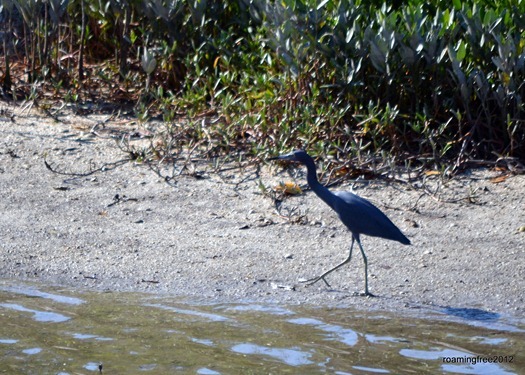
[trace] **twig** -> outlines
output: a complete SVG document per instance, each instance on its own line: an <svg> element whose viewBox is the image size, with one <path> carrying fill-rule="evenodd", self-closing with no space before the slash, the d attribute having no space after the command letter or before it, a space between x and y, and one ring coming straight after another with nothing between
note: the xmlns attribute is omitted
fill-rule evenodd
<svg viewBox="0 0 525 375"><path fill-rule="evenodd" d="M125 195L121 197L119 194L116 194L112 203L108 204L107 208L108 207L110 207L119 203L130 201L134 201L136 202L139 200L136 198L129 198L126 196Z"/></svg>
<svg viewBox="0 0 525 375"><path fill-rule="evenodd" d="M130 160L128 157L127 159L123 159L115 162L103 164L100 168L94 169L88 172L83 173L67 172L59 171L55 169L48 163L46 159L44 159L44 163L47 169L56 174L68 176L79 177L86 177L94 174L100 172L104 172L115 168L121 165L128 163Z"/></svg>

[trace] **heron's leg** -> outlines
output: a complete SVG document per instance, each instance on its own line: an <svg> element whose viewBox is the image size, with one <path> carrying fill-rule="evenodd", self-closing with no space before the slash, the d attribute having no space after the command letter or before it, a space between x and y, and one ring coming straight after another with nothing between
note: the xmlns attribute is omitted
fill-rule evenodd
<svg viewBox="0 0 525 375"><path fill-rule="evenodd" d="M374 295L370 293L368 289L368 265L367 258L364 251L360 241L358 238L357 242L359 246L363 259L365 267L365 295L368 296L372 296Z"/></svg>
<svg viewBox="0 0 525 375"><path fill-rule="evenodd" d="M307 280L301 282L307 283L307 285L312 285L319 281L319 280L323 280L328 287L330 287L330 284L326 281L325 276L338 269L344 265L350 262L354 243L355 239L352 235L352 241L348 257L342 262L331 269L325 272L321 275L317 277ZM358 243L359 245L359 240Z"/></svg>

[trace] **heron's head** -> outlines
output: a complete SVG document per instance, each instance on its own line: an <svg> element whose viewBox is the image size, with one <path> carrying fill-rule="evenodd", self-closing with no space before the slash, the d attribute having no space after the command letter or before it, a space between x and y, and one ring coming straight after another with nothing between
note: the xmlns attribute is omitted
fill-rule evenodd
<svg viewBox="0 0 525 375"><path fill-rule="evenodd" d="M285 160L297 162L305 164L308 160L311 160L311 157L303 150L295 150L293 152L275 157L270 158L269 160Z"/></svg>

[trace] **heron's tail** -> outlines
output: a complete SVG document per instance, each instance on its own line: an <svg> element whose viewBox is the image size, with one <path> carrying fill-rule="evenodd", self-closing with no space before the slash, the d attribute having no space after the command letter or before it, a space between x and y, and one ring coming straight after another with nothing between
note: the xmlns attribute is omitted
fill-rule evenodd
<svg viewBox="0 0 525 375"><path fill-rule="evenodd" d="M400 235L398 239L397 240L401 243L405 245L410 245L411 243L411 242L404 234L400 233Z"/></svg>

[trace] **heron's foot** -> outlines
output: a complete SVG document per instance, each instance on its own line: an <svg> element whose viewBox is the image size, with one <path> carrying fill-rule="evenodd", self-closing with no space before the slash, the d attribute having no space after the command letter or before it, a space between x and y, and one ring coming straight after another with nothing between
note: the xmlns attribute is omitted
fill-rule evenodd
<svg viewBox="0 0 525 375"><path fill-rule="evenodd" d="M305 280L301 280L298 282L305 283L307 287L316 283L321 280L323 280L327 287L330 288L331 288L330 284L327 282L324 276L319 276L314 278Z"/></svg>
<svg viewBox="0 0 525 375"><path fill-rule="evenodd" d="M363 297L372 298L377 297L377 296L367 291L363 292L355 292L355 294L354 295Z"/></svg>

